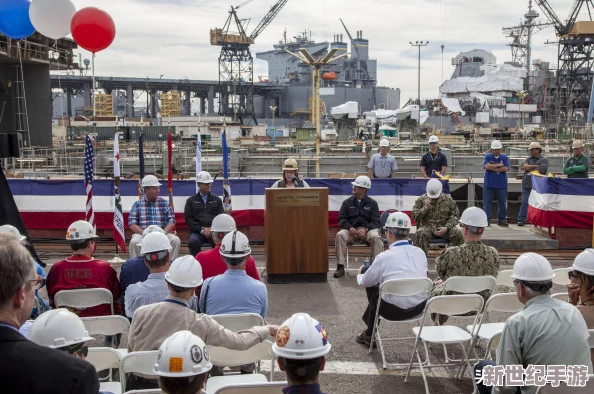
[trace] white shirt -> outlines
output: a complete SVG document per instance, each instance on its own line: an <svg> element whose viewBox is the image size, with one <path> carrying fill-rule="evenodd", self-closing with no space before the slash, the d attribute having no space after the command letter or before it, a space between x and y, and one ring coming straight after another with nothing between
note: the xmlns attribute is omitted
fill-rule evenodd
<svg viewBox="0 0 594 394"><path fill-rule="evenodd" d="M365 287L371 287L377 284L380 284L388 280L396 279L427 278L428 264L425 253L419 248L411 245L406 241L398 241L389 246L388 250L377 255L373 263L365 274L356 276L358 284ZM408 309L417 306L427 298L427 293L421 293L416 295L405 297L389 295L382 296L383 300L402 309Z"/></svg>

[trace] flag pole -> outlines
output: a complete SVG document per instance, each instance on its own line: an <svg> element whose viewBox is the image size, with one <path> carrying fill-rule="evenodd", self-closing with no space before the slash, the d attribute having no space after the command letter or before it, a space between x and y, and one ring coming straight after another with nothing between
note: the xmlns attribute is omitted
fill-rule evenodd
<svg viewBox="0 0 594 394"><path fill-rule="evenodd" d="M116 115L116 132L114 138L114 152L113 156L114 164L114 209L113 232L113 237L115 244L115 256L112 260L108 261L113 264L121 264L126 260L120 259L119 252L118 241L124 243L125 248L125 241L122 210L121 208L120 187L120 176L121 172L120 167L119 142L118 119Z"/></svg>

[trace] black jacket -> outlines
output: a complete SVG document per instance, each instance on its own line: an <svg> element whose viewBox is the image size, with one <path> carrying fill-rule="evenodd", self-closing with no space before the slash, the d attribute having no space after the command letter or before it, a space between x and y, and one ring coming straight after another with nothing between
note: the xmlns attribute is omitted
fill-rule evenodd
<svg viewBox="0 0 594 394"><path fill-rule="evenodd" d="M224 213L223 203L221 199L211 193L208 194L206 205L205 205L203 200L199 193L197 193L187 199L184 210L184 215L185 221L188 226L190 232L199 233L202 227L210 227L214 218L218 215Z"/></svg>
<svg viewBox="0 0 594 394"><path fill-rule="evenodd" d="M363 227L368 230L379 229L380 225L380 217L378 203L370 197L366 195L362 200L360 206L358 206L355 195L343 201L339 215L339 224L341 228L348 230L353 227L356 228Z"/></svg>
<svg viewBox="0 0 594 394"><path fill-rule="evenodd" d="M28 340L18 332L8 327L0 326L0 392L4 394L54 394L58 393L79 394L97 394L99 390L99 383L96 371L92 364L77 358L65 352L40 346Z"/></svg>

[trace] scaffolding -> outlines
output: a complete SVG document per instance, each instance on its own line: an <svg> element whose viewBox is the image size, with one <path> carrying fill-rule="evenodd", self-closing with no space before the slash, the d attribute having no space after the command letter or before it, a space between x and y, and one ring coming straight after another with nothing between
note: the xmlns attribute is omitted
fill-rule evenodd
<svg viewBox="0 0 594 394"><path fill-rule="evenodd" d="M181 102L181 94L177 91L170 91L165 93L161 93L160 97L161 105L161 117L180 116L181 114L180 104Z"/></svg>
<svg viewBox="0 0 594 394"><path fill-rule="evenodd" d="M95 94L96 108L96 116L113 116L113 96L110 94Z"/></svg>

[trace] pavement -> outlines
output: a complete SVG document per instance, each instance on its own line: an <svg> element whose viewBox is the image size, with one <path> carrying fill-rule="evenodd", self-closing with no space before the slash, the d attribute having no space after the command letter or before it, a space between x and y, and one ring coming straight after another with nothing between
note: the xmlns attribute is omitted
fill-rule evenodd
<svg viewBox="0 0 594 394"><path fill-rule="evenodd" d="M351 278L333 279L332 274L336 266L334 256L331 256L327 283L307 284L269 284L263 279L267 286L269 302L267 322L279 325L295 312L306 312L321 322L328 334L328 339L332 347L327 359L326 369L321 373L320 382L325 393L357 393L390 394L399 391L409 393L425 393L424 384L419 369L413 369L407 383L403 382L407 369L383 370L379 348L369 352L368 348L355 342L355 336L365 328L361 317L367 305L364 289L356 284L355 270L351 274ZM455 378L457 367L453 366L449 368L433 368L426 371L430 393L462 393L469 394L473 391L472 382L468 370L461 381ZM409 363L413 348L413 343L411 339L389 342L386 347L387 362ZM412 335L411 324L387 324L383 321L379 326L384 337L408 337ZM443 364L443 347L434 345L429 347L431 362ZM41 257L48 265L45 269L49 271L51 264L65 257L55 252L45 252L41 250ZM264 253L257 250L253 256L260 272L264 270ZM459 358L461 354L460 347L450 346L447 351L451 358ZM554 264L554 268L569 267L572 260L557 259ZM473 323L467 319L449 319L448 323L463 326ZM114 254L102 252L101 247L95 257L109 261ZM505 321L507 315L494 313L489 321ZM503 260L501 269L512 269L513 260ZM429 264L431 278L436 279L433 258ZM565 292L564 287L555 285L552 292ZM275 372L275 380L284 380L283 374ZM127 338L124 334L120 347L126 348ZM270 363L263 363L262 370L270 371ZM480 346L477 352L482 358L486 350ZM102 341L98 340L92 346L102 346ZM44 288L40 293L47 298ZM114 265L115 269L119 272L119 265ZM363 254L357 261L363 261ZM359 267L351 262L351 267Z"/></svg>

